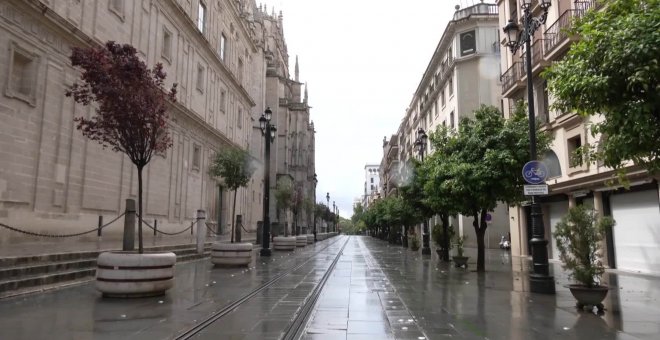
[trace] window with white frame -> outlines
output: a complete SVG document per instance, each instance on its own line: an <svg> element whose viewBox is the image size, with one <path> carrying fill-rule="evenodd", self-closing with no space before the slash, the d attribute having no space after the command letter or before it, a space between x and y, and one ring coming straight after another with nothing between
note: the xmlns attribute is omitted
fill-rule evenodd
<svg viewBox="0 0 660 340"><path fill-rule="evenodd" d="M448 81L448 88L450 98L452 96L454 92L453 83L453 71L452 74L450 74Z"/></svg>
<svg viewBox="0 0 660 340"><path fill-rule="evenodd" d="M172 34L164 25L163 27L163 34L161 52L162 57L168 61L169 62L171 61L172 49Z"/></svg>
<svg viewBox="0 0 660 340"><path fill-rule="evenodd" d="M239 83L243 84L243 76L244 68L243 61L240 57L238 60L237 72L237 76Z"/></svg>
<svg viewBox="0 0 660 340"><path fill-rule="evenodd" d="M199 1L198 9L198 13L197 24L199 31L203 33L206 33L205 26L206 28L206 6L204 2L203 1Z"/></svg>
<svg viewBox="0 0 660 340"><path fill-rule="evenodd" d="M36 105L36 95L37 75L39 60L38 56L21 47L17 43L12 43L10 47L9 74L6 90L6 96L16 98L22 100L32 105Z"/></svg>
<svg viewBox="0 0 660 340"><path fill-rule="evenodd" d="M205 68L200 64L198 64L197 73L197 77L196 86L197 90L198 90L203 93L204 92L205 76Z"/></svg>
<svg viewBox="0 0 660 340"><path fill-rule="evenodd" d="M199 170L201 166L201 146L193 143L192 162L192 170Z"/></svg>
<svg viewBox="0 0 660 340"><path fill-rule="evenodd" d="M227 49L227 39L223 32L220 36L219 46L218 49L219 47L218 53L221 59L221 60L226 61Z"/></svg>
<svg viewBox="0 0 660 340"><path fill-rule="evenodd" d="M454 129L455 127L455 114L453 110L450 114L450 128Z"/></svg>

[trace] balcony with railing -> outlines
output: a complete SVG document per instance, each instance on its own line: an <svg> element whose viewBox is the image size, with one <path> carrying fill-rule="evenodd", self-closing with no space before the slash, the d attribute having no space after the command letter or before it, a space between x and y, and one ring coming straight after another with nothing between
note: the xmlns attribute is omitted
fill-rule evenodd
<svg viewBox="0 0 660 340"><path fill-rule="evenodd" d="M535 76L543 67L548 65L544 58L544 47L546 43L545 39L535 39L531 46L531 54L532 72ZM525 61L526 55L525 51L522 55L521 60L523 64L523 70L525 73L522 77L526 76L526 65Z"/></svg>
<svg viewBox="0 0 660 340"><path fill-rule="evenodd" d="M463 9L457 10L454 14L453 19L454 21L462 19L467 18L473 15L498 15L498 8L497 4L492 4L480 3Z"/></svg>
<svg viewBox="0 0 660 340"><path fill-rule="evenodd" d="M574 19L582 17L588 10L593 9L597 10L603 6L603 2L592 0L587 1L574 1L574 9L567 10L561 14L557 20L548 27L544 34L545 41L544 50L547 58L552 53L556 51L560 51L566 48L569 45L563 43L569 41L570 36L569 31L572 26Z"/></svg>
<svg viewBox="0 0 660 340"><path fill-rule="evenodd" d="M524 75L524 67L522 62L514 62L512 66L508 70L503 73L501 77L502 87L502 92L505 97L516 88L522 85L522 79Z"/></svg>

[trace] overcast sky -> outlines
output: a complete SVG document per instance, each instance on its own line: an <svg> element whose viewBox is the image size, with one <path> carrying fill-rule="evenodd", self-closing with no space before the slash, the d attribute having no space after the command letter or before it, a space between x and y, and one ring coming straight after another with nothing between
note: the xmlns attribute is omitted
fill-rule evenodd
<svg viewBox="0 0 660 340"><path fill-rule="evenodd" d="M479 0L417 0L395 1L369 0L256 0L267 6L269 13L274 7L277 14L281 9L284 19L284 33L290 57L290 70L292 77L296 54L299 58L300 81L308 83L311 114L316 130L316 172L318 176L317 201L325 203L326 192L330 193L330 205L334 200L339 206L341 216L347 218L352 215L352 202L363 194L365 164L379 164L382 157L382 139L395 133L447 24L454 12L454 6L458 4L462 8L479 2Z"/></svg>

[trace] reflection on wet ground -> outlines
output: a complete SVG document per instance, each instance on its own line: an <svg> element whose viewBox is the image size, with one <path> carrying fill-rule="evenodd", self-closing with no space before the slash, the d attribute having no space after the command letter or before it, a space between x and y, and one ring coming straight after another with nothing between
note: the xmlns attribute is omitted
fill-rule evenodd
<svg viewBox="0 0 660 340"><path fill-rule="evenodd" d="M350 237L306 324L304 339L449 339L657 339L660 332L660 277L608 272L604 279L612 288L605 302L605 313L601 315L575 309L573 298L564 286L568 281L565 273L554 263L552 268L557 284L557 294L553 296L534 294L527 291L527 262L498 249L487 252L486 273L477 274L472 260L467 271L439 262L435 252L431 258L369 237ZM231 339L277 339L292 320L338 254L347 237L342 236L290 252L275 252L272 258L257 258L248 268L214 268L207 259L177 266L176 287L162 297L135 299L102 299L91 283L39 294L0 300L0 339L170 339L212 315L223 307L244 296L290 268L300 265L298 269L257 294L201 333L198 338ZM475 259L476 252L468 248L468 255Z"/></svg>

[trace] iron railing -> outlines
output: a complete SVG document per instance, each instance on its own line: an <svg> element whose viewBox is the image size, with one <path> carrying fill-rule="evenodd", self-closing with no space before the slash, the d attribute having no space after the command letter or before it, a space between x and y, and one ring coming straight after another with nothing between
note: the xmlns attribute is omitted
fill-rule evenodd
<svg viewBox="0 0 660 340"><path fill-rule="evenodd" d="M519 62L514 62L512 66L508 70L503 73L501 77L502 87L502 92L505 93L515 85L523 77L524 71L523 63Z"/></svg>

